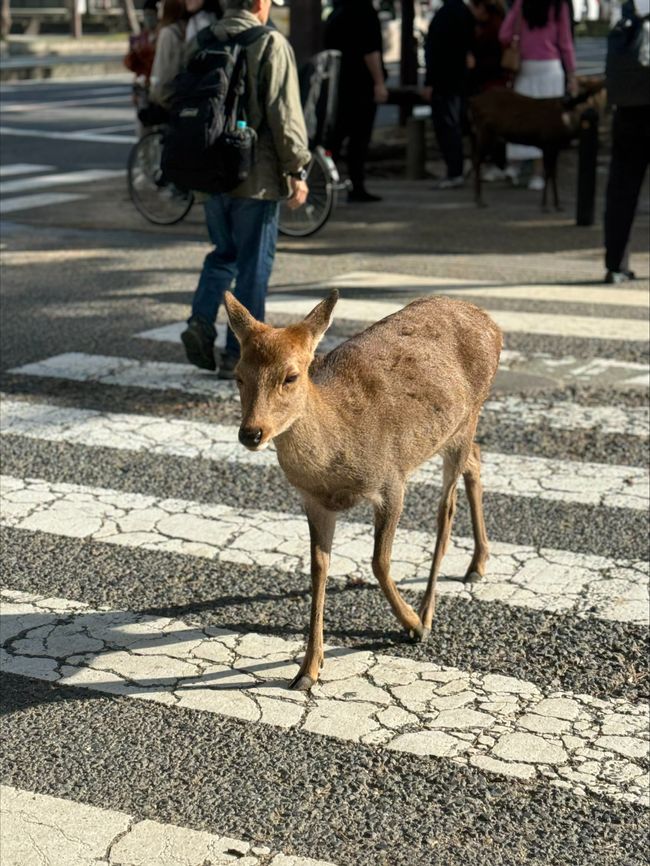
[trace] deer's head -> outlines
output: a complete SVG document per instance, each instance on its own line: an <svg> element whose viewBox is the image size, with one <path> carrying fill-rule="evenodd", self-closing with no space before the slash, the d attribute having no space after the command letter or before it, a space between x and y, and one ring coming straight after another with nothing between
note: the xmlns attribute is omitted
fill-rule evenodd
<svg viewBox="0 0 650 866"><path fill-rule="evenodd" d="M240 343L241 357L235 371L242 405L242 421L239 432L239 441L253 452L266 447L272 439L288 429L302 414L309 389L309 369L316 347L329 326L338 295L336 290L315 307L301 322L284 328L274 328L256 320L230 292L225 293L224 300L231 328Z"/></svg>

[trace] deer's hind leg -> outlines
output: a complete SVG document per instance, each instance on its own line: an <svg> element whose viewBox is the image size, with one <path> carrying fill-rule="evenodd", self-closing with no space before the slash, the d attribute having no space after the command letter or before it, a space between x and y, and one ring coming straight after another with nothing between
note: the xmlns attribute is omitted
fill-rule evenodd
<svg viewBox="0 0 650 866"><path fill-rule="evenodd" d="M463 476L467 497L469 502L474 538L474 553L466 576L466 580L478 580L483 577L489 553L489 548L483 513L480 450L479 445L473 442L463 472Z"/></svg>
<svg viewBox="0 0 650 866"><path fill-rule="evenodd" d="M471 442L471 438L467 443L449 449L443 456L443 487L437 517L437 535L432 564L428 583L419 611L423 626L426 630L430 630L435 609L435 593L436 583L442 560L448 546L456 504L458 479L465 466Z"/></svg>
<svg viewBox="0 0 650 866"><path fill-rule="evenodd" d="M403 505L404 487L402 482L397 481L383 493L382 503L375 506L375 538L372 564L373 572L396 617L411 637L425 640L429 632L424 630L418 614L403 599L390 574L391 555L394 538Z"/></svg>

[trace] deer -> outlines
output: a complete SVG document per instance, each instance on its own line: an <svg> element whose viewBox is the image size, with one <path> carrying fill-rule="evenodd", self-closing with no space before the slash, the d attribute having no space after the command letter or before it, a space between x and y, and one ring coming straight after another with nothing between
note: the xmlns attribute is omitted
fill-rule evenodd
<svg viewBox="0 0 650 866"><path fill-rule="evenodd" d="M450 539L459 476L463 477L471 513L475 549L464 580L475 581L484 576L489 552L483 511L480 450L475 438L479 415L497 370L503 341L500 329L486 312L468 302L438 296L418 299L350 338L325 355L314 354L329 325L339 295L335 289L301 321L279 329L256 320L230 292L223 294L229 322L242 350L235 372L241 403L241 422L237 439L250 451L259 451L274 443L277 459L288 481L301 495L309 527L312 589L309 634L304 658L289 688L306 692L317 682L324 659L324 622L325 592L337 515L365 500L374 510L374 545L371 569L397 619L412 640L425 641L430 635L435 608L436 580ZM422 463L439 453L443 461L442 490L437 515L437 534L427 586L418 613L403 599L391 575L391 551L404 500L406 480Z"/></svg>

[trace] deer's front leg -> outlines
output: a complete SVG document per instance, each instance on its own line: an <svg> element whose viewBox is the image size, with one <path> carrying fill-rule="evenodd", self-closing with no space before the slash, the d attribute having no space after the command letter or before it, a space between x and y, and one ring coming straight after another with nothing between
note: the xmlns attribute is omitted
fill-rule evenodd
<svg viewBox="0 0 650 866"><path fill-rule="evenodd" d="M336 514L326 510L310 499L305 499L305 507L309 524L311 547L311 569L312 589L310 631L306 653L298 673L289 685L291 689L307 691L317 682L320 669L324 661L323 636L325 593L331 554L331 549L336 520Z"/></svg>

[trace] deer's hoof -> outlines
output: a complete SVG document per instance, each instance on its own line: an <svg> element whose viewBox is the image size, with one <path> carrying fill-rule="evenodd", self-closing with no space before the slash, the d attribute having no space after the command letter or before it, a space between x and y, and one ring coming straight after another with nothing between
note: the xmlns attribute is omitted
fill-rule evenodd
<svg viewBox="0 0 650 866"><path fill-rule="evenodd" d="M426 642L430 635L431 629L420 624L420 625L414 628L410 629L408 633L411 640L415 642Z"/></svg>
<svg viewBox="0 0 650 866"><path fill-rule="evenodd" d="M465 582L470 583L475 583L482 580L483 576L477 571L469 571L465 577Z"/></svg>
<svg viewBox="0 0 650 866"><path fill-rule="evenodd" d="M315 683L315 681L311 676L303 674L299 672L289 685L290 689L298 691L309 691Z"/></svg>

